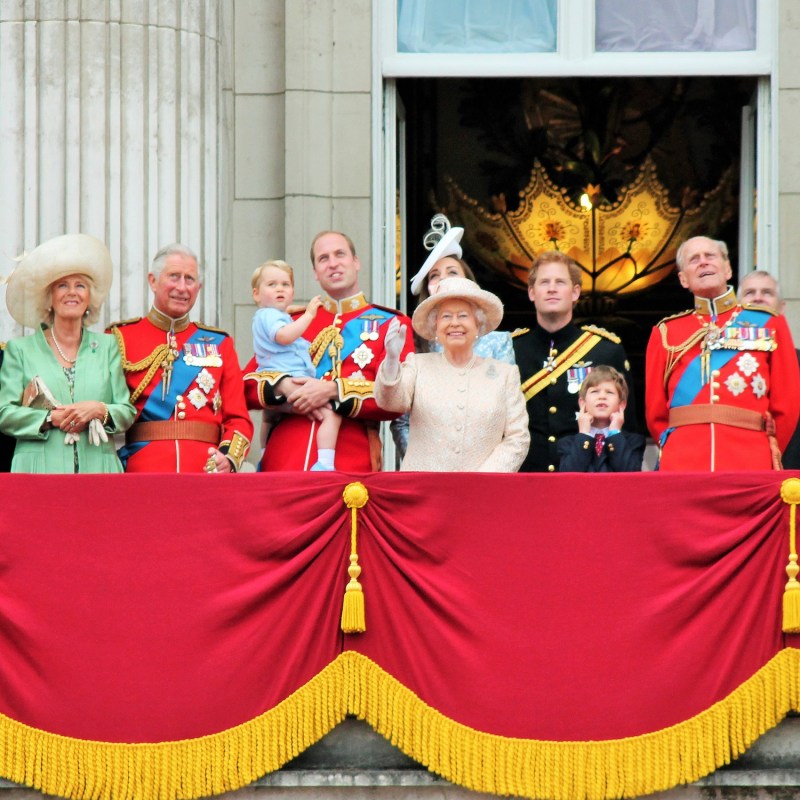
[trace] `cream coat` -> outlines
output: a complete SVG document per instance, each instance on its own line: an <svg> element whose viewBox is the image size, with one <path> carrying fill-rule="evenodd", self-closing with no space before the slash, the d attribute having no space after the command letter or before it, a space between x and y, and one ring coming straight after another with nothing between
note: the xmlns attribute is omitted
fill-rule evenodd
<svg viewBox="0 0 800 800"><path fill-rule="evenodd" d="M479 360L469 369L451 366L442 353L410 354L402 365L398 378L392 382L386 381L383 363L378 372L375 388L376 401L385 410L410 414L409 446L400 468L404 471L459 471L516 472L529 451L528 418L517 367L488 358Z"/></svg>

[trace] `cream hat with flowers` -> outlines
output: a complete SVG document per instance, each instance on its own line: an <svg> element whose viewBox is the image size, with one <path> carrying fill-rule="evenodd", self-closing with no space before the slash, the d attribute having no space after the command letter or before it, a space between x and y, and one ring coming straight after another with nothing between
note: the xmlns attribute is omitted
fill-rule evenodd
<svg viewBox="0 0 800 800"><path fill-rule="evenodd" d="M94 237L84 234L66 234L46 241L24 256L7 280L6 303L11 316L20 324L29 328L35 328L47 320L50 303L50 288L55 281L70 275L78 274L87 276L94 285L93 297L96 301L88 309L87 322L96 322L100 307L105 300L111 286L113 269L110 253L104 244Z"/></svg>
<svg viewBox="0 0 800 800"><path fill-rule="evenodd" d="M419 295L424 281L433 266L441 259L447 256L453 256L460 259L462 255L462 250L460 242L465 230L460 227L451 227L448 218L443 214L436 214L431 221L431 228L426 234L423 240L423 245L431 251L421 268L411 279L410 288L413 295Z"/></svg>
<svg viewBox="0 0 800 800"><path fill-rule="evenodd" d="M435 334L435 320L430 313L446 300L462 300L480 308L484 313L486 318L485 329L481 329L480 336L496 329L503 317L503 305L497 296L481 288L473 281L466 278L456 277L449 277L439 283L437 292L422 302L415 310L412 319L412 325L416 333L424 339L433 341Z"/></svg>

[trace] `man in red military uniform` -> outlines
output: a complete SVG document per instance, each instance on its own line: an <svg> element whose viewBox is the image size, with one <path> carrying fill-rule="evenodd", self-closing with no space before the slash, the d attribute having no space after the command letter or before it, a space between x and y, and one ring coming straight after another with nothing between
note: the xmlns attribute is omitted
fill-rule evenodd
<svg viewBox="0 0 800 800"><path fill-rule="evenodd" d="M117 338L132 401L138 410L137 420L127 433L126 444L119 453L127 472L231 472L239 469L247 453L253 430L243 393L242 375L232 338L223 332L188 320L201 287L197 258L189 248L175 243L161 249L154 259L148 280L154 295L153 306L146 317L114 324L109 329Z"/></svg>
<svg viewBox="0 0 800 800"><path fill-rule="evenodd" d="M317 460L315 411L329 402L343 418L336 445L336 469L344 471L373 471L381 469L379 421L393 419L398 415L379 409L374 398L374 379L384 356L384 338L388 322L398 315L408 332L401 358L413 351L410 320L396 311L369 303L359 288L360 263L351 239L340 232L324 231L316 236L311 245L311 258L315 277L326 294L313 322L302 336L310 342L310 355L317 372L317 378L293 377L278 372L256 371L254 359L245 369L245 390L250 408L267 408L289 402L294 413L285 414L270 435L262 461L262 470L308 470Z"/></svg>
<svg viewBox="0 0 800 800"><path fill-rule="evenodd" d="M694 308L663 320L653 329L646 353L646 412L648 427L660 446L660 470L708 471L725 470L766 470L780 467L780 455L795 429L800 409L800 372L789 329L783 317L764 307L738 305L734 290L726 284L732 275L726 244L703 237L694 237L681 244L676 257L681 285L694 293Z"/></svg>

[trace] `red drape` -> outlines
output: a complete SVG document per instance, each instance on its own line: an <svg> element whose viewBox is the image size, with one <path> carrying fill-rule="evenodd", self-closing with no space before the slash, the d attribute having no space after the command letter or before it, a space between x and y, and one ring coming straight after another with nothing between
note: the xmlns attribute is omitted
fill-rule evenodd
<svg viewBox="0 0 800 800"><path fill-rule="evenodd" d="M442 715L476 730L511 737L564 741L616 739L659 730L693 717L736 689L782 649L781 600L788 550L788 508L780 499L780 483L791 474L472 475L299 473L225 476L3 476L4 502L0 508L0 713L32 727L70 737L111 742L161 742L198 737L237 726L276 706L348 649L364 654ZM368 488L369 502L358 513L357 547L366 607L366 634L342 635L339 624L350 546L350 512L341 500L344 486L358 479Z"/></svg>

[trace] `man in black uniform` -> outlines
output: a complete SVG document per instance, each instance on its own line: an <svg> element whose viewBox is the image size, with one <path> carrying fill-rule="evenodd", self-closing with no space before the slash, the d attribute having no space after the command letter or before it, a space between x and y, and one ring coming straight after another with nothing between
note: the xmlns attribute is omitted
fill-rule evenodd
<svg viewBox="0 0 800 800"><path fill-rule="evenodd" d="M519 330L513 334L513 344L528 410L531 439L530 449L520 472L558 472L559 459L556 444L559 438L577 433L578 393L582 382L593 366L604 364L614 367L625 376L628 385L632 387L629 364L624 349L616 335L595 326L578 327L572 322L573 310L581 291L581 271L572 259L557 250L539 254L530 271L528 281L528 294L536 309L536 323L532 328ZM631 414L626 414L625 430L636 431L633 396L627 404Z"/></svg>

